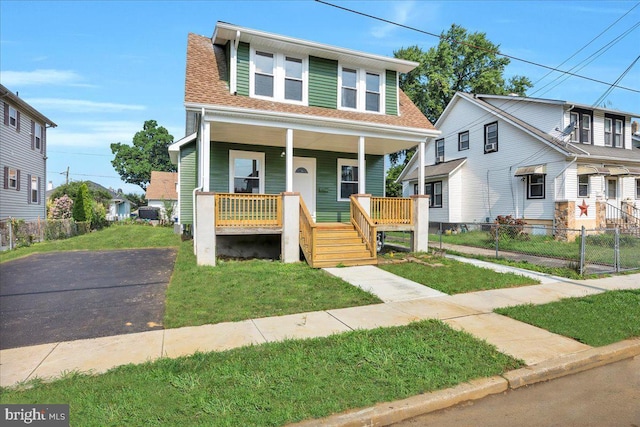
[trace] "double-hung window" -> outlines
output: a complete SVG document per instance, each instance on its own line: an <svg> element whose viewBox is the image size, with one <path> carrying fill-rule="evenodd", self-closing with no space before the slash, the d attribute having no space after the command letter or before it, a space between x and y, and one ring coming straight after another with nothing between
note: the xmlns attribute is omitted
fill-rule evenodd
<svg viewBox="0 0 640 427"><path fill-rule="evenodd" d="M442 207L442 181L437 181L435 182L425 183L425 195L429 195L429 208L433 207L437 208ZM418 194L418 184L414 184L414 194Z"/></svg>
<svg viewBox="0 0 640 427"><path fill-rule="evenodd" d="M592 140L592 128L591 124L592 116L590 111L573 110L570 114L570 122L574 126L570 137L570 141L573 142L587 144L591 144Z"/></svg>
<svg viewBox="0 0 640 427"><path fill-rule="evenodd" d="M367 72L366 75L366 85L365 108L367 111L380 112L380 75L378 74Z"/></svg>
<svg viewBox="0 0 640 427"><path fill-rule="evenodd" d="M589 197L589 176L587 175L579 175L578 178L578 196L581 197Z"/></svg>
<svg viewBox="0 0 640 427"><path fill-rule="evenodd" d="M620 148L624 148L624 124L625 122L624 117L610 114L606 114L604 120L604 145L607 146Z"/></svg>
<svg viewBox="0 0 640 427"><path fill-rule="evenodd" d="M435 164L439 163L444 162L445 150L445 139L439 139L435 141Z"/></svg>
<svg viewBox="0 0 640 427"><path fill-rule="evenodd" d="M604 125L605 130L604 131L604 140L605 146L612 146L613 142L613 120L610 118L605 118Z"/></svg>
<svg viewBox="0 0 640 427"><path fill-rule="evenodd" d="M356 109L357 107L357 79L357 70L345 68L343 67L341 77L341 107Z"/></svg>
<svg viewBox="0 0 640 427"><path fill-rule="evenodd" d="M358 161L355 159L338 159L338 201L349 201L351 194L357 194L359 189L358 182Z"/></svg>
<svg viewBox="0 0 640 427"><path fill-rule="evenodd" d="M34 123L34 148L37 150L41 150L42 144L42 127L39 123Z"/></svg>
<svg viewBox="0 0 640 427"><path fill-rule="evenodd" d="M302 103L306 102L305 90L305 82L307 78L307 65L308 61L304 58L286 55L281 53L274 53L260 50L252 51L252 77L250 83L250 91L253 96L260 98L266 98L283 102Z"/></svg>
<svg viewBox="0 0 640 427"><path fill-rule="evenodd" d="M38 177L31 176L30 189L30 203L37 204L39 203L39 184L38 186L39 181Z"/></svg>
<svg viewBox="0 0 640 427"><path fill-rule="evenodd" d="M541 174L533 174L531 175L527 175L527 199L545 199L545 175Z"/></svg>
<svg viewBox="0 0 640 427"><path fill-rule="evenodd" d="M274 96L275 65L274 54L256 51L254 59L255 67L254 93L258 96L270 97Z"/></svg>
<svg viewBox="0 0 640 427"><path fill-rule="evenodd" d="M286 100L301 101L303 100L303 63L300 58L285 57L285 85L284 96Z"/></svg>
<svg viewBox="0 0 640 427"><path fill-rule="evenodd" d="M484 153L497 152L498 150L498 123L494 122L484 126Z"/></svg>
<svg viewBox="0 0 640 427"><path fill-rule="evenodd" d="M614 147L622 148L623 146L623 128L624 128L622 120L617 119L615 120L614 131Z"/></svg>
<svg viewBox="0 0 640 427"><path fill-rule="evenodd" d="M17 121L18 123L17 115L17 111L14 107L8 106L8 112L9 110L8 117L8 124L13 127L17 127Z"/></svg>
<svg viewBox="0 0 640 427"><path fill-rule="evenodd" d="M458 149L459 151L468 150L469 148L469 131L465 131L458 134Z"/></svg>
<svg viewBox="0 0 640 427"><path fill-rule="evenodd" d="M640 199L640 178L638 178L635 180L636 186L636 199Z"/></svg>
<svg viewBox="0 0 640 427"><path fill-rule="evenodd" d="M229 191L232 193L264 193L264 168L265 158L264 153L229 150L229 172L230 176L229 183Z"/></svg>
<svg viewBox="0 0 640 427"><path fill-rule="evenodd" d="M4 189L10 189L19 190L20 185L19 184L20 174L19 170L4 166Z"/></svg>
<svg viewBox="0 0 640 427"><path fill-rule="evenodd" d="M382 112L384 103L384 85L381 73L362 69L341 67L339 75L339 108L344 109L349 109L372 112Z"/></svg>

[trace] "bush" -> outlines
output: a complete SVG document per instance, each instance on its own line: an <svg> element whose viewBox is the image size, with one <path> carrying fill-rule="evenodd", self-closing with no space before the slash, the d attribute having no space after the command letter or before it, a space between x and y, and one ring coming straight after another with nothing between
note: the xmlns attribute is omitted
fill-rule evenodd
<svg viewBox="0 0 640 427"><path fill-rule="evenodd" d="M74 200L72 213L74 221L80 222L91 221L92 217L92 202L87 185L84 182L80 187L78 194L75 200Z"/></svg>
<svg viewBox="0 0 640 427"><path fill-rule="evenodd" d="M77 221L76 224L77 235L81 235L89 233L91 230L91 223L88 221Z"/></svg>
<svg viewBox="0 0 640 427"><path fill-rule="evenodd" d="M526 224L524 220L515 218L511 215L503 216L499 215L491 228L490 234L493 241L495 241L497 236L498 240L505 238L525 240L529 240L529 235L523 231Z"/></svg>
<svg viewBox="0 0 640 427"><path fill-rule="evenodd" d="M101 229L108 225L108 222L106 218L106 209L103 204L97 202L93 202L92 210L91 225L92 229Z"/></svg>
<svg viewBox="0 0 640 427"><path fill-rule="evenodd" d="M72 218L73 206L73 201L68 195L64 195L60 197L55 199L50 207L49 212L48 218L56 220L64 219L68 219Z"/></svg>
<svg viewBox="0 0 640 427"><path fill-rule="evenodd" d="M45 231L45 240L59 240L68 238L74 236L76 233L76 227L73 219L69 218L69 219L48 220L46 224Z"/></svg>

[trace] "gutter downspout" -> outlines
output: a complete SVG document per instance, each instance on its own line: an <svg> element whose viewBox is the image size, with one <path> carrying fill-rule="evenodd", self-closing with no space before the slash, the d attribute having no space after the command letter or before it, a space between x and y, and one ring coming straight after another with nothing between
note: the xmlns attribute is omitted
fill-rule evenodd
<svg viewBox="0 0 640 427"><path fill-rule="evenodd" d="M198 167L199 171L198 176L198 187L194 188L192 192L192 207L193 211L192 213L193 219L192 234L194 242L193 248L195 256L197 253L197 235L196 231L197 217L196 192L203 190L203 156L201 152L202 150L202 142L201 140L203 132L203 120L205 112L204 106L202 107L201 112L199 128L199 134L197 140L200 140L200 145L196 151L198 155Z"/></svg>

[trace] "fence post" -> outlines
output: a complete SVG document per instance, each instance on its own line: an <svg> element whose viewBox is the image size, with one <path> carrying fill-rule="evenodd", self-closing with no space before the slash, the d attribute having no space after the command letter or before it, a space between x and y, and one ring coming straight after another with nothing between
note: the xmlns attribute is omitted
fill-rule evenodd
<svg viewBox="0 0 640 427"><path fill-rule="evenodd" d="M581 229L581 234L580 255L580 268L579 268L581 277L584 273L585 267L585 259L586 237L586 230L584 226L582 226Z"/></svg>
<svg viewBox="0 0 640 427"><path fill-rule="evenodd" d="M500 224L496 222L495 244L495 250L496 254L495 257L498 258L499 256L499 242Z"/></svg>
<svg viewBox="0 0 640 427"><path fill-rule="evenodd" d="M614 250L614 254L615 268L618 274L621 270L620 247L620 232L619 227L615 228Z"/></svg>
<svg viewBox="0 0 640 427"><path fill-rule="evenodd" d="M12 219L10 216L8 221L9 227L9 250L13 250L13 224Z"/></svg>
<svg viewBox="0 0 640 427"><path fill-rule="evenodd" d="M439 225L439 241L440 251L444 250L443 249L443 240L442 236L443 232L442 227L442 222L440 222Z"/></svg>

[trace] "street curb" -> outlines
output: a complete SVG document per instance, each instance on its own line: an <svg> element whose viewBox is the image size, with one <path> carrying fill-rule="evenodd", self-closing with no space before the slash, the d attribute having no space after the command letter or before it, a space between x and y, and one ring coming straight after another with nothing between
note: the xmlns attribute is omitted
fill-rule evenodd
<svg viewBox="0 0 640 427"><path fill-rule="evenodd" d="M463 402L480 399L485 397L539 382L546 381L635 357L640 355L640 338L634 338L602 347L592 348L584 351L547 360L540 363L508 372L500 376L478 379L447 389L423 394L392 402L383 402L370 407L351 410L319 419L307 420L289 425L289 427L310 427L317 426L342 427L385 426L456 405Z"/></svg>
<svg viewBox="0 0 640 427"><path fill-rule="evenodd" d="M555 379L564 376L580 372L636 356L640 354L640 339L630 339L602 347L592 348L584 351L547 360L537 364L508 372L501 376L508 381L510 389L514 389L539 382Z"/></svg>
<svg viewBox="0 0 640 427"><path fill-rule="evenodd" d="M464 401L480 399L492 394L502 393L508 389L508 382L500 376L488 377L470 381L451 388L423 394L392 402L383 402L367 408L363 408L332 415L321 419L308 420L289 425L291 427L310 427L314 426L337 427L384 426L422 415L431 412L449 407Z"/></svg>

